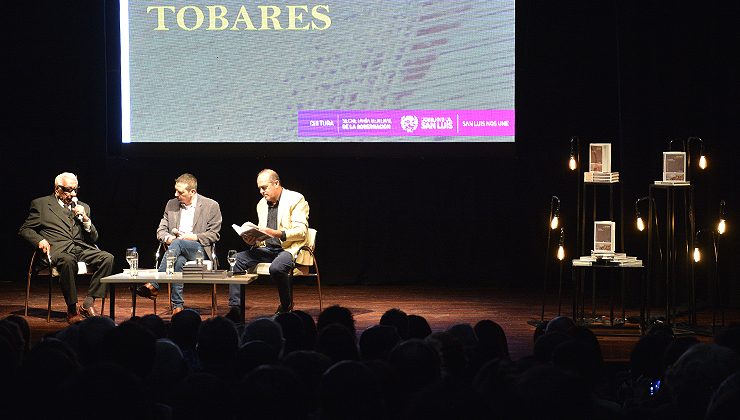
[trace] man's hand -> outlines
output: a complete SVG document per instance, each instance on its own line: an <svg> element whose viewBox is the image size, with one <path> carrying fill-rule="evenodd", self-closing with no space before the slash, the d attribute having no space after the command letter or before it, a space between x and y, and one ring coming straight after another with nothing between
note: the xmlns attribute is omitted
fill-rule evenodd
<svg viewBox="0 0 740 420"><path fill-rule="evenodd" d="M190 234L182 234L177 237L180 239L186 240L197 241L198 240L197 235L192 233L188 233Z"/></svg>
<svg viewBox="0 0 740 420"><path fill-rule="evenodd" d="M42 239L38 244L38 248L43 252L46 254L49 254L51 248L49 243L46 239Z"/></svg>
<svg viewBox="0 0 740 420"><path fill-rule="evenodd" d="M256 242L256 238L252 236L243 237L245 236L242 237L245 243L250 246L254 246Z"/></svg>
<svg viewBox="0 0 740 420"><path fill-rule="evenodd" d="M282 235L282 231L277 230L269 228L264 228L260 229L260 232L264 233L274 238L280 238Z"/></svg>
<svg viewBox="0 0 740 420"><path fill-rule="evenodd" d="M77 216L81 215L82 216L82 220L85 224L86 223L90 221L90 219L87 215L83 206L78 204L73 208L74 215Z"/></svg>

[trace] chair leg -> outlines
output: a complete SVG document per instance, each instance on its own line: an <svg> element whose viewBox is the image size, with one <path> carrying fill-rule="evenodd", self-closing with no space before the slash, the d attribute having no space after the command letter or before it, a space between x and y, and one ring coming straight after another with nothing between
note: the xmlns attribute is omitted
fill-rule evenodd
<svg viewBox="0 0 740 420"><path fill-rule="evenodd" d="M174 309L172 305L171 294L171 283L168 283L168 293L169 309L171 313Z"/></svg>
<svg viewBox="0 0 740 420"><path fill-rule="evenodd" d="M217 297L216 292L217 294L217 288L216 284L212 284L212 295L211 312L211 316L213 317L215 316L218 309L217 306Z"/></svg>
<svg viewBox="0 0 740 420"><path fill-rule="evenodd" d="M25 309L24 316L28 317L28 311L30 292L31 279L32 275L30 267L29 269L26 294L25 303Z"/></svg>
<svg viewBox="0 0 740 420"><path fill-rule="evenodd" d="M103 296L101 300L101 305L100 316L104 316L105 304L106 296Z"/></svg>
<svg viewBox="0 0 740 420"><path fill-rule="evenodd" d="M315 256L313 256L314 264L314 268L316 272L316 278L318 290L319 298L319 307L320 313L323 309L322 308L322 294L320 278L320 273L318 267L317 260Z"/></svg>
<svg viewBox="0 0 740 420"><path fill-rule="evenodd" d="M47 323L50 323L51 308L52 290L52 282L53 278L50 274L48 282L48 292L47 313Z"/></svg>

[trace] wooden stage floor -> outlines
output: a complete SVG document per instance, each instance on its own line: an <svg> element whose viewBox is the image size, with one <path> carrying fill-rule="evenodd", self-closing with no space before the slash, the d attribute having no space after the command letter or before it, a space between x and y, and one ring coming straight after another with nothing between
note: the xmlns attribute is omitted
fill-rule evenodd
<svg viewBox="0 0 740 420"><path fill-rule="evenodd" d="M480 320L489 319L499 323L506 333L512 358L516 360L532 353L534 328L528 321L539 320L542 297L538 291L517 289L390 285L374 286L323 286L323 307L338 304L349 308L354 313L358 334L367 328L378 323L381 316L388 308L399 308L409 314L421 315L427 319L434 331L442 331L455 324L466 323L473 325ZM58 285L53 290L51 323L46 322L47 295L44 281L32 286L28 320L32 330L32 342L37 342L43 335L63 328L67 325L64 316L65 307ZM639 329L634 328L593 328L599 338L605 359L609 361L627 361L632 348L639 337ZM278 303L275 286L254 284L247 287L247 321L272 315ZM25 284L11 283L0 283L0 319L10 314L24 315ZM210 286L187 285L185 289L185 305L198 311L206 318L211 316ZM315 285L295 285L295 308L308 312L316 318L319 312L318 295ZM127 288L117 287L116 292L116 322L123 322L131 314L131 297ZM218 286L218 314L223 315L227 310L227 286ZM153 312L152 302L140 297L137 301L137 316ZM170 317L165 295L158 303L158 314L168 321ZM546 318L556 316L557 303L555 297L546 307ZM699 324L711 325L711 310L699 313ZM736 310L726 314L726 323L740 321L740 313ZM569 315L570 300L564 298L563 315ZM639 308L627 308L627 316L639 315ZM609 313L605 302L596 312L601 315ZM711 341L711 337L697 335L701 341ZM84 296L86 291L80 287L79 295ZM99 299L95 307L101 308Z"/></svg>

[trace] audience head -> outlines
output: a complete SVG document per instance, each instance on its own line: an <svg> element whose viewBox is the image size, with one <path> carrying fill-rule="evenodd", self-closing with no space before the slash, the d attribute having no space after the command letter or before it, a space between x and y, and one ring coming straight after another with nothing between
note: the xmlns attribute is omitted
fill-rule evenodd
<svg viewBox="0 0 740 420"><path fill-rule="evenodd" d="M400 381L401 389L408 393L416 392L437 380L441 377L441 363L439 354L433 346L423 340L415 339L410 339L401 343L392 350L389 359L390 364L398 374Z"/></svg>
<svg viewBox="0 0 740 420"><path fill-rule="evenodd" d="M329 357L333 364L343 360L359 360L359 352L355 340L355 336L345 325L336 323L323 327L319 332L317 340L316 351L317 351Z"/></svg>
<svg viewBox="0 0 740 420"><path fill-rule="evenodd" d="M740 412L740 385L740 373L734 373L725 380L714 393L709 403L706 414L705 420L735 420Z"/></svg>
<svg viewBox="0 0 740 420"><path fill-rule="evenodd" d="M170 340L166 338L158 338L155 343L155 355L151 375L151 382L163 388L169 388L173 383L177 383L185 377L187 373L187 366L180 348Z"/></svg>
<svg viewBox="0 0 740 420"><path fill-rule="evenodd" d="M409 334L409 338L414 338L423 339L430 335L432 332L431 328L427 320L423 316L412 314L408 315Z"/></svg>
<svg viewBox="0 0 740 420"><path fill-rule="evenodd" d="M519 380L517 389L520 403L518 413L520 418L529 419L571 420L576 419L589 420L595 418L593 414L593 403L591 397L591 392L585 380L578 376L548 365L539 365L531 368L523 373Z"/></svg>
<svg viewBox="0 0 740 420"><path fill-rule="evenodd" d="M703 418L713 392L730 376L740 371L740 355L725 347L714 344L697 344L689 348L665 373L665 384L680 412L687 418Z"/></svg>
<svg viewBox="0 0 740 420"><path fill-rule="evenodd" d="M478 340L478 346L494 350L493 351L493 357L509 357L509 351L507 339L503 328L497 323L491 320L482 320L474 325L474 331Z"/></svg>
<svg viewBox="0 0 740 420"><path fill-rule="evenodd" d="M319 332L328 325L336 323L340 324L346 327L353 335L356 334L355 321L352 313L348 308L338 305L333 305L323 310L319 315L317 322L317 329Z"/></svg>
<svg viewBox="0 0 740 420"><path fill-rule="evenodd" d="M331 365L331 362L328 356L315 351L298 350L288 354L282 359L282 365L292 370L300 380L301 386L305 393L305 400L308 412L315 413L318 408L318 401L320 384L322 376Z"/></svg>
<svg viewBox="0 0 740 420"><path fill-rule="evenodd" d="M552 356L556 347L561 344L572 339L570 336L563 332L557 331L546 333L536 340L534 347L534 358L540 363L548 363L552 361Z"/></svg>
<svg viewBox="0 0 740 420"><path fill-rule="evenodd" d="M92 364L100 360L102 353L103 340L107 333L116 328L114 321L107 317L88 317L78 324L78 342L77 355L81 364L85 366Z"/></svg>
<svg viewBox="0 0 740 420"><path fill-rule="evenodd" d="M397 308L393 308L386 311L381 317L379 323L381 325L391 326L396 328L401 339L404 340L409 338L409 323L407 314L403 311Z"/></svg>
<svg viewBox="0 0 740 420"><path fill-rule="evenodd" d="M303 337L301 341L301 350L314 350L318 333L316 323L311 315L303 311L299 310L295 310L290 313L298 316L301 320L303 324Z"/></svg>
<svg viewBox="0 0 740 420"><path fill-rule="evenodd" d="M274 353L276 361L282 356L284 345L284 339L282 329L280 324L274 320L269 318L260 318L253 321L246 326L243 337L242 342L247 344L249 341L260 340L270 346Z"/></svg>
<svg viewBox="0 0 740 420"><path fill-rule="evenodd" d="M340 420L349 418L358 419L382 419L386 417L386 411L379 384L377 379L371 370L363 364L357 361L346 360L335 364L326 371L321 379L320 394L320 418L326 420Z"/></svg>
<svg viewBox="0 0 740 420"><path fill-rule="evenodd" d="M253 340L247 342L241 346L237 354L236 373L238 378L242 378L247 374L259 366L269 364L275 364L278 360L277 353L274 348L263 341L259 340Z"/></svg>
<svg viewBox="0 0 740 420"><path fill-rule="evenodd" d="M360 353L363 360L369 360L378 359L387 360L391 350L401 341L401 339L396 328L388 325L376 325L367 329L361 334L359 343Z"/></svg>
<svg viewBox="0 0 740 420"><path fill-rule="evenodd" d="M440 356L441 370L442 377L452 376L460 378L468 364L468 357L463 344L457 337L449 332L436 332L427 337L424 341L430 344L436 349Z"/></svg>
<svg viewBox="0 0 740 420"><path fill-rule="evenodd" d="M145 328L134 322L130 321L126 321L117 327L110 329L104 334L102 342L102 351L101 360L116 364L135 374L141 379L145 378L150 374L155 356L155 338L153 334Z"/></svg>
<svg viewBox="0 0 740 420"><path fill-rule="evenodd" d="M230 367L234 361L239 347L239 340L236 328L233 322L221 316L217 316L203 321L198 332L197 352L204 369L212 372L221 371L222 368Z"/></svg>
<svg viewBox="0 0 740 420"><path fill-rule="evenodd" d="M548 322L545 329L545 333L557 331L565 333L576 324L574 322L571 318L564 316L557 316Z"/></svg>
<svg viewBox="0 0 740 420"><path fill-rule="evenodd" d="M292 312L284 312L274 316L274 321L278 323L281 327L284 340L284 354L301 349L303 344L304 328L303 322L299 316Z"/></svg>
<svg viewBox="0 0 740 420"><path fill-rule="evenodd" d="M182 311L172 316L170 324L169 338L183 350L190 349L195 349L199 329L202 321L200 315L193 309L186 308Z"/></svg>
<svg viewBox="0 0 740 420"><path fill-rule="evenodd" d="M27 320L23 316L12 314L4 319L17 325L21 333L21 336L24 342L24 353L27 353L30 349L30 328Z"/></svg>
<svg viewBox="0 0 740 420"><path fill-rule="evenodd" d="M167 333L166 326L162 318L155 314L147 314L140 318L138 322L142 326L151 332L155 337L157 339L167 338Z"/></svg>
<svg viewBox="0 0 740 420"><path fill-rule="evenodd" d="M293 371L283 366L275 365L262 365L245 375L237 387L239 391L239 398L244 400L243 409L237 410L237 418L252 419L261 419L276 418L289 420L294 419L305 419L308 413L304 390L300 386L300 380Z"/></svg>
<svg viewBox="0 0 740 420"><path fill-rule="evenodd" d="M630 357L630 368L632 376L635 378L642 376L647 378L656 379L663 377L663 358L666 350L673 340L672 335L663 333L642 336L633 348Z"/></svg>

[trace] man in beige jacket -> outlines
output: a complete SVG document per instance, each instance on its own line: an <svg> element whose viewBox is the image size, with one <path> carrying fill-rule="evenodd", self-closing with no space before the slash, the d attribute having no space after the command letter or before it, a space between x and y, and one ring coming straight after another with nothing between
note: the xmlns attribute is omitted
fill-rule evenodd
<svg viewBox="0 0 740 420"><path fill-rule="evenodd" d="M250 248L237 254L234 271L246 271L263 262L271 262L270 275L277 285L280 302L276 313L287 312L293 310L292 289L290 282L290 272L294 267L293 260L300 248L307 243L309 206L302 194L283 188L279 176L274 170L264 169L257 176L257 187L263 197L256 206L260 231L270 236L267 240L260 242L245 240ZM232 311L238 310L240 303L239 286L230 285L229 305Z"/></svg>

